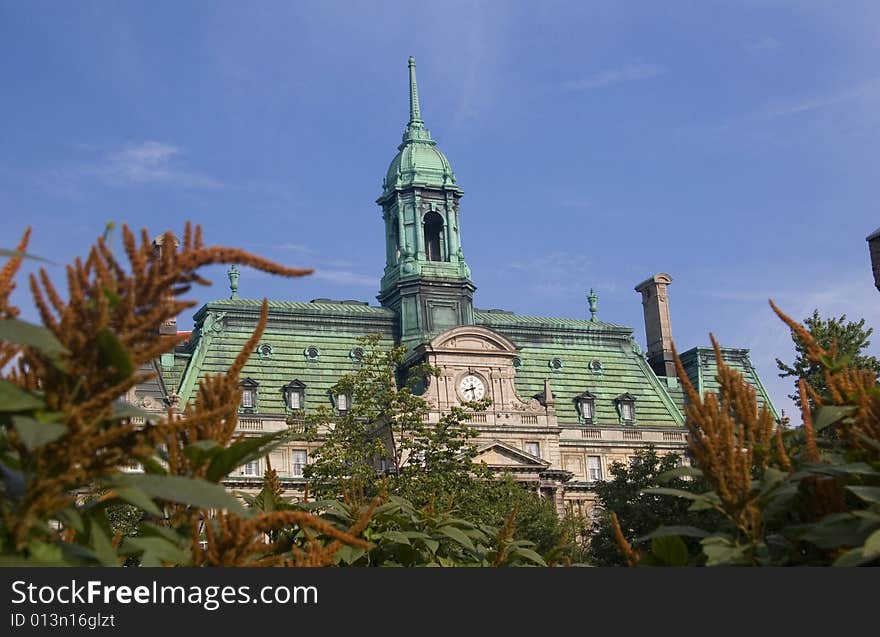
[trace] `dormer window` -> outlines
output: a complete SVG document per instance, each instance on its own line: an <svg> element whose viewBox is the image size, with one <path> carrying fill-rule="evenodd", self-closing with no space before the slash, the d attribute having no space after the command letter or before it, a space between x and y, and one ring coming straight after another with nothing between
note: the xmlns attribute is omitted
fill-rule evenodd
<svg viewBox="0 0 880 637"><path fill-rule="evenodd" d="M244 411L252 412L256 410L257 394L258 383L250 378L247 378L241 382L241 388L242 392L240 408Z"/></svg>
<svg viewBox="0 0 880 637"><path fill-rule="evenodd" d="M593 423L595 415L595 397L590 392L586 391L576 397L577 408L582 422L589 424Z"/></svg>
<svg viewBox="0 0 880 637"><path fill-rule="evenodd" d="M623 424L633 424L635 421L634 403L636 398L631 394L627 393L617 397L618 408L620 419Z"/></svg>
<svg viewBox="0 0 880 637"><path fill-rule="evenodd" d="M293 410L300 410L304 409L305 399L305 384L296 379L284 386L285 399L288 409Z"/></svg>

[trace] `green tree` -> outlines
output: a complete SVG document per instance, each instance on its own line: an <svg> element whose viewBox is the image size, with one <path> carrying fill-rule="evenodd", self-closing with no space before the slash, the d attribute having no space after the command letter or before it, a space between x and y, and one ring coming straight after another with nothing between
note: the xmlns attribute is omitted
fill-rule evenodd
<svg viewBox="0 0 880 637"><path fill-rule="evenodd" d="M836 345L837 358L838 364L845 365L853 369L861 369L872 370L880 379L880 360L863 352L871 345L869 340L874 328L865 328L865 318L857 322L848 321L845 314L837 318L822 319L817 309L804 320L804 325L819 346L830 351ZM795 392L788 396L801 408L801 400L797 387L798 380L802 378L820 395L824 395L827 391L824 365L809 358L804 340L792 331L796 355L792 366L776 358L780 378L793 377L795 382Z"/></svg>
<svg viewBox="0 0 880 637"><path fill-rule="evenodd" d="M363 486L366 496L382 492L403 499L417 509L442 512L460 517L470 523L498 529L505 527L512 512L513 541L529 541L539 553L565 561L569 539L551 501L541 498L508 476L494 476L484 464L475 463L477 431L469 425L470 413L485 410L490 401L478 401L452 408L435 423L428 423L429 407L418 393L427 380L438 371L423 365L408 369L406 383L399 382L399 371L404 363L406 350L402 347L383 348L377 336L363 340L365 352L359 369L341 379L331 391L352 397L350 409L342 416L323 409L308 417L305 436L321 440L322 446L313 453L313 462L306 469L310 492L319 498L340 498L351 480Z"/></svg>
<svg viewBox="0 0 880 637"><path fill-rule="evenodd" d="M382 489L411 498L416 506L423 506L430 501L463 490L475 478L485 474L485 468L474 464L477 431L468 424L471 412L485 410L490 401L478 401L452 408L435 423L428 423L429 406L416 392L426 378L437 375L437 370L424 365L413 366L407 372L407 381L401 384L398 377L406 356L406 347L383 348L377 335L363 339L365 352L358 369L340 379L331 390L336 395L347 395L350 399L349 409L338 415L323 406L306 418L306 437L320 440L322 444L313 454L313 462L305 469L310 491L318 497L336 497L341 495L342 482L352 480L361 485L370 496Z"/></svg>
<svg viewBox="0 0 880 637"><path fill-rule="evenodd" d="M629 466L615 462L610 469L612 480L599 482L596 487L597 505L604 511L617 513L625 537L631 544L661 526L698 526L704 528L711 527L713 518L718 517L714 512L689 512L690 502L684 499L675 499L643 492L652 487L668 487L698 493L706 490L701 481L681 477L670 480L661 479L662 474L677 468L679 457L672 453L661 457L652 446L638 452ZM612 524L607 516L603 515L595 520L589 543L589 558L592 563L599 566L626 566L626 561L615 540ZM693 543L695 553L698 543L688 538Z"/></svg>

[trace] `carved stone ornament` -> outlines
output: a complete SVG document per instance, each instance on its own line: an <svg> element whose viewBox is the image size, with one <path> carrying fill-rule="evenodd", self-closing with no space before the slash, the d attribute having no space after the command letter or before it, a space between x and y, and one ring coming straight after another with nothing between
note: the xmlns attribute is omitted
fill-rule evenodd
<svg viewBox="0 0 880 637"><path fill-rule="evenodd" d="M203 331L208 332L213 332L217 334L221 333L225 327L223 319L225 318L226 314L224 311L219 313L209 313L206 317L203 324Z"/></svg>

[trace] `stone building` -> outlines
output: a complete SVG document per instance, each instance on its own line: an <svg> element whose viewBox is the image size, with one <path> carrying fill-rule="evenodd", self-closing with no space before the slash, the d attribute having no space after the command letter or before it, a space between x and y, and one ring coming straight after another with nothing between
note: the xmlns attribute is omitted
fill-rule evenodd
<svg viewBox="0 0 880 637"><path fill-rule="evenodd" d="M322 299L307 301L271 300L268 327L242 374L241 432L257 434L284 428L287 416L297 409L312 410L323 404L339 412L349 409L349 397L332 395L331 388L341 376L356 369L363 354L359 338L378 333L385 344L402 343L409 349L408 363L426 361L442 371L428 383L424 395L435 423L450 406L487 396L492 406L471 421L479 431L480 459L496 470L509 472L557 504L591 511L592 487L607 475L612 462L623 462L650 443L661 452L685 453L684 396L671 355L672 338L668 290L672 277L660 272L635 286L642 299L648 344L644 354L629 327L598 319L598 296L590 290L587 316L572 318L521 315L498 309L478 309L473 305L476 287L463 250L467 211L461 206L464 193L449 162L431 136L421 116L413 58L409 59L409 120L378 197L385 234L386 261L376 306L365 302ZM183 404L192 399L199 380L208 374L223 373L255 328L262 301L238 298L236 269L230 270L231 297L207 303L194 315L194 331L186 344L155 363L161 375L152 386L139 388L131 398L157 406L173 398ZM269 460L292 493L303 486L302 471L318 443L293 443L272 453ZM715 389L715 356L710 348L694 347L681 355L688 378L700 392ZM722 356L754 385L760 401L772 406L745 349L725 349ZM237 489L257 485L264 468L256 461L242 468L228 485Z"/></svg>

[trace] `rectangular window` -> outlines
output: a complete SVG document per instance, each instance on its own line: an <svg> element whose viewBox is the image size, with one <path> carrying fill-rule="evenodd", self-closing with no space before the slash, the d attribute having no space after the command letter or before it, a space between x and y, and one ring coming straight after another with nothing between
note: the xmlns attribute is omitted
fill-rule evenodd
<svg viewBox="0 0 880 637"><path fill-rule="evenodd" d="M537 442L526 442L524 446L525 452L534 456L540 457L540 444Z"/></svg>
<svg viewBox="0 0 880 637"><path fill-rule="evenodd" d="M246 476L255 476L259 475L259 460L253 460L241 466L240 469L241 475Z"/></svg>
<svg viewBox="0 0 880 637"><path fill-rule="evenodd" d="M254 390L250 389L245 389L242 393L241 406L244 408L254 408Z"/></svg>
<svg viewBox="0 0 880 637"><path fill-rule="evenodd" d="M292 471L292 475L295 477L303 477L304 468L307 463L307 450L295 449L291 451Z"/></svg>
<svg viewBox="0 0 880 637"><path fill-rule="evenodd" d="M593 417L593 400L583 400L581 403L581 407L582 415L583 419L588 422L592 421Z"/></svg>
<svg viewBox="0 0 880 637"><path fill-rule="evenodd" d="M292 390L289 394L289 405L291 409L301 409L301 394L296 390Z"/></svg>
<svg viewBox="0 0 880 637"><path fill-rule="evenodd" d="M598 481L602 479L601 466L601 460L600 456L587 456L587 476L589 481Z"/></svg>
<svg viewBox="0 0 880 637"><path fill-rule="evenodd" d="M339 412L344 412L348 410L348 396L345 394L339 394L337 397L337 408Z"/></svg>
<svg viewBox="0 0 880 637"><path fill-rule="evenodd" d="M630 422L634 420L634 405L630 402L621 402L621 409L622 419L625 421Z"/></svg>

